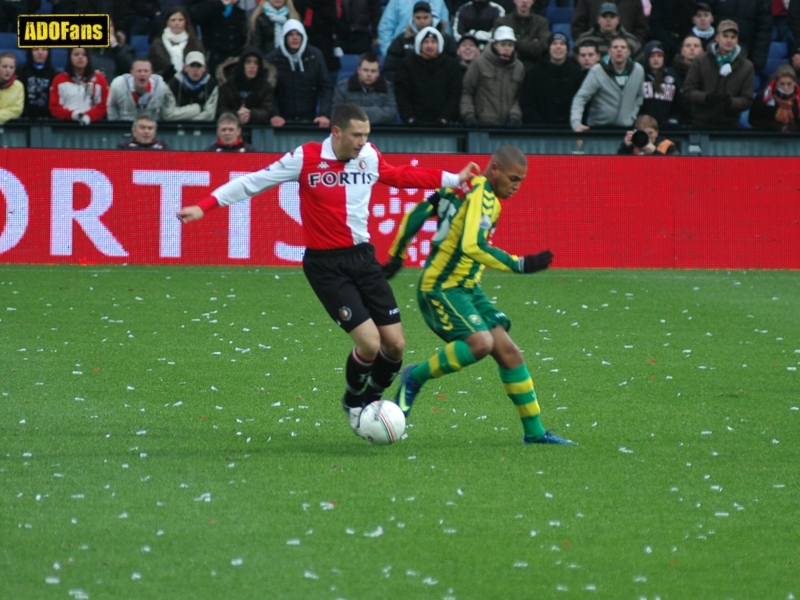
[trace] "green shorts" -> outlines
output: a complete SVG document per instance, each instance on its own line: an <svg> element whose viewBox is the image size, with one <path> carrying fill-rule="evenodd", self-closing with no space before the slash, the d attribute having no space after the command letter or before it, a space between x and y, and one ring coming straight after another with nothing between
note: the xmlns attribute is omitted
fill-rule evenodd
<svg viewBox="0 0 800 600"><path fill-rule="evenodd" d="M481 288L466 288L454 287L442 290L427 292L418 292L418 300L420 311L430 329L445 341L463 340L478 331L488 331L498 326L503 327L507 332L512 324L507 316L492 304Z"/></svg>

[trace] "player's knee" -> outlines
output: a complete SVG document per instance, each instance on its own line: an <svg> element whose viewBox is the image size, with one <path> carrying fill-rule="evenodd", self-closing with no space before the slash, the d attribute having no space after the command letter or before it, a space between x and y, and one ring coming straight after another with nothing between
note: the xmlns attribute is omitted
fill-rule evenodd
<svg viewBox="0 0 800 600"><path fill-rule="evenodd" d="M404 337L402 334L388 340L382 341L381 348L386 355L390 358L397 360L401 359L405 350L406 342Z"/></svg>
<svg viewBox="0 0 800 600"><path fill-rule="evenodd" d="M467 340L470 350L476 360L480 360L484 358L492 352L494 344L492 337L488 332L479 332L470 336Z"/></svg>

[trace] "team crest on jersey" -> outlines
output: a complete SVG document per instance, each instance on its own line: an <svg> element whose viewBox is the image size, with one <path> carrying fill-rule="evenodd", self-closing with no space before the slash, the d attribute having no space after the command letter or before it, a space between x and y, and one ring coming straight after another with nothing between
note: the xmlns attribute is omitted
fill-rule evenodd
<svg viewBox="0 0 800 600"><path fill-rule="evenodd" d="M476 314L472 314L468 316L468 320L472 323L477 326L481 325L481 317Z"/></svg>
<svg viewBox="0 0 800 600"><path fill-rule="evenodd" d="M366 161L362 159L358 161L358 168L363 171L366 170Z"/></svg>
<svg viewBox="0 0 800 600"><path fill-rule="evenodd" d="M318 164L318 169L326 169L330 168L328 164L324 161L323 161Z"/></svg>
<svg viewBox="0 0 800 600"><path fill-rule="evenodd" d="M479 223L479 227L484 230L490 230L492 226L491 219L488 215L482 215L482 216Z"/></svg>
<svg viewBox="0 0 800 600"><path fill-rule="evenodd" d="M343 306L338 310L338 314L341 321L348 322L352 317L352 312L349 307Z"/></svg>

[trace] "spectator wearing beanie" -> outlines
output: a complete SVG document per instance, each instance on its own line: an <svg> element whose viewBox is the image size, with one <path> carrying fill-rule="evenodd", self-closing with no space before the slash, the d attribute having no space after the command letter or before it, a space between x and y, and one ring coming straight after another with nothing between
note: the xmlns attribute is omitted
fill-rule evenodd
<svg viewBox="0 0 800 600"><path fill-rule="evenodd" d="M591 41L596 42L601 55L607 55L610 43L614 37L621 36L625 38L631 51L631 56L634 61L638 60L641 54L641 41L621 25L620 14L617 5L612 2L605 2L600 7L600 12L597 16L595 25L588 31L579 36L575 41L573 52L585 41Z"/></svg>
<svg viewBox="0 0 800 600"><path fill-rule="evenodd" d="M415 53L405 58L398 69L395 86L395 93L400 116L403 122L410 125L445 125L450 122L458 120L462 83L461 71L455 58L442 54L444 41L440 32L432 27L425 27L415 37Z"/></svg>
<svg viewBox="0 0 800 600"><path fill-rule="evenodd" d="M516 56L514 31L509 26L499 26L494 31L492 43L470 66L463 80L460 107L461 117L467 127L475 127L482 125L495 126L499 125L516 126L522 125L522 113L519 103L519 90L525 75L524 65Z"/></svg>
<svg viewBox="0 0 800 600"><path fill-rule="evenodd" d="M713 26L714 20L713 12L710 5L705 2L699 2L695 4L692 20L693 26L690 33L701 39L703 46L703 50L707 49L708 44L713 40L716 32Z"/></svg>
<svg viewBox="0 0 800 600"><path fill-rule="evenodd" d="M445 24L433 15L429 2L422 0L414 3L413 15L404 32L397 36L392 42L386 54L383 69L383 75L389 82L394 82L398 67L404 58L414 53L415 35L424 27L434 27L442 34L444 41L444 53L456 57L457 43L454 38L446 33Z"/></svg>
<svg viewBox="0 0 800 600"><path fill-rule="evenodd" d="M458 63L462 71L462 76L465 75L471 63L482 53L482 49L478 39L473 34L466 34L459 40L456 54L458 58Z"/></svg>
<svg viewBox="0 0 800 600"><path fill-rule="evenodd" d="M572 37L575 41L584 33L591 30L598 17L608 10L608 4L613 4L620 19L620 25L638 39L640 45L650 38L647 18L644 13L642 0L616 0L612 2L600 0L576 0L571 26Z"/></svg>
<svg viewBox="0 0 800 600"><path fill-rule="evenodd" d="M403 33L412 17L414 8L416 4L413 0L389 0L385 6L378 27L378 34L381 53L386 55L393 40L399 35ZM450 13L444 0L426 0L430 5L433 15L439 18L446 25L450 20Z"/></svg>
<svg viewBox="0 0 800 600"><path fill-rule="evenodd" d="M684 84L684 97L692 106L692 126L700 128L735 128L738 124L741 112L749 109L752 103L755 73L753 64L745 58L745 53L738 43L738 26L733 20L725 20L718 24L716 39L709 45L708 50L693 61Z"/></svg>
<svg viewBox="0 0 800 600"><path fill-rule="evenodd" d="M579 64L569 57L568 37L563 33L557 32L550 36L548 51L536 65L526 73L521 90L520 104L522 109L524 123L531 125L550 125L569 128L571 103L575 95L580 88L585 74Z"/></svg>
<svg viewBox="0 0 800 600"><path fill-rule="evenodd" d="M680 110L681 98L675 75L671 68L666 67L666 52L660 41L652 41L645 45L643 60L645 73L645 79L643 86L644 99L639 113L655 118L657 122L663 124L663 129L675 128L678 124L678 117Z"/></svg>

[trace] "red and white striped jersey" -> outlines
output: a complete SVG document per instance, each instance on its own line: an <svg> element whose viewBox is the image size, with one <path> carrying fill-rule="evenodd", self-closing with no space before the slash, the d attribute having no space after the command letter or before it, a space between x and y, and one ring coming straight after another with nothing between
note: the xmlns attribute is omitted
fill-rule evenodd
<svg viewBox="0 0 800 600"><path fill-rule="evenodd" d="M458 175L439 170L409 166L394 167L386 162L378 150L369 143L365 144L356 158L346 161L337 160L333 150L331 136L320 142L312 142L301 145L264 169L237 178L216 189L212 195L197 204L205 211L220 206L225 206L258 194L272 187L288 181L299 181L300 211L304 233L304 241L307 248L318 250L345 248L370 241L367 225L372 186L379 181L384 184L400 188L424 188L455 187L460 183Z"/></svg>

